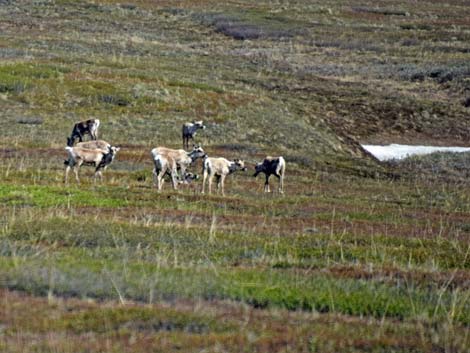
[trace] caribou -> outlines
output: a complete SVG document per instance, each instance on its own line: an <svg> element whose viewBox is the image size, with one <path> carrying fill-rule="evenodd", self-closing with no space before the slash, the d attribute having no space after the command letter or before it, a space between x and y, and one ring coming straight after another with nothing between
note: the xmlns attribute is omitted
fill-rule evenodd
<svg viewBox="0 0 470 353"><path fill-rule="evenodd" d="M68 154L68 158L63 162L66 166L64 182L67 183L70 170L74 170L77 183L80 183L78 172L82 164L95 166L94 182L96 182L97 175L102 181L102 170L106 169L109 164L111 164L120 148L118 147L110 146L107 150L99 149L89 149L81 147L74 147L66 146L66 150Z"/></svg>
<svg viewBox="0 0 470 353"><path fill-rule="evenodd" d="M269 179L270 175L275 175L279 180L279 192L282 193L284 192L284 184L285 168L286 164L284 159L282 156L276 157L267 156L261 163L257 163L255 167L255 172L253 176L257 177L259 173L265 173L265 179L264 192L270 192Z"/></svg>
<svg viewBox="0 0 470 353"><path fill-rule="evenodd" d="M244 161L237 159L230 161L224 158L217 158L205 157L203 164L203 181L202 192L204 195L206 181L208 178L208 190L210 195L213 178L216 177L217 181L217 188L221 190L222 195L225 196L224 187L224 183L226 176L233 173L238 170L246 171L247 169L244 164Z"/></svg>
<svg viewBox="0 0 470 353"><path fill-rule="evenodd" d="M173 189L177 190L178 180L185 180L186 176L186 170L189 165L199 158L204 158L206 155L203 149L199 146L193 146L193 150L189 153L182 149L177 150L164 147L157 147L151 150L151 154L154 165L153 175L154 183L157 187L158 191L162 189L164 181L163 177L166 175L170 175L172 183ZM180 172L181 177L178 176L178 169Z"/></svg>
<svg viewBox="0 0 470 353"><path fill-rule="evenodd" d="M72 147L74 144L77 137L81 143L85 134L88 134L92 140L97 140L98 136L98 129L100 125L100 119L90 119L88 120L79 122L75 124L72 131L71 136L67 138L67 146Z"/></svg>
<svg viewBox="0 0 470 353"><path fill-rule="evenodd" d="M192 123L188 122L183 124L182 130L183 148L188 148L189 146L189 142L190 138L194 143L194 136L195 136L198 129L204 129L206 128L203 124L202 120L198 121L193 121Z"/></svg>

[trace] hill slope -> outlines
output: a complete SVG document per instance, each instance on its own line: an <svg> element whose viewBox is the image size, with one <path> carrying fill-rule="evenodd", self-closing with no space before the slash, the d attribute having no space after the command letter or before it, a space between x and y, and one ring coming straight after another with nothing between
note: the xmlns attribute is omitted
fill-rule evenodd
<svg viewBox="0 0 470 353"><path fill-rule="evenodd" d="M124 125L129 138L165 140L167 134L159 131L170 129L173 142L181 121L194 118L202 118L218 124L210 142L273 143L280 149L297 150L314 148L318 153L337 154L348 146L331 131L365 142L466 142L470 133L466 119L468 112L469 67L468 8L455 1L444 8L431 3L359 4L344 2L243 3L219 2L138 2L134 4L35 1L31 3L6 1L1 8L3 20L1 24L2 91L13 113L2 112L6 118L17 115L39 115L45 118L45 123L66 130L72 121L92 114L117 124L109 133ZM146 121L156 135L141 135L138 122ZM61 141L57 133L46 140Z"/></svg>

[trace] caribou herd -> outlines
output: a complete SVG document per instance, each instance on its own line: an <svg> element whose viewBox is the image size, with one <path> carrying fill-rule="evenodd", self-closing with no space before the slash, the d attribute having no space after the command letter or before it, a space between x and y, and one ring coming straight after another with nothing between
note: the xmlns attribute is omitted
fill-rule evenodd
<svg viewBox="0 0 470 353"><path fill-rule="evenodd" d="M217 188L225 196L224 183L227 176L237 171L246 171L245 162L239 159L231 160L221 157L209 157L200 145L194 145L191 151L187 152L190 138L194 144L194 137L198 129L206 129L202 121L194 121L183 124L182 131L183 149L173 149L161 146L152 149L150 153L154 165L153 172L153 181L158 190L162 190L165 176L169 176L174 190L177 190L179 184L188 184L199 178L198 175L188 172L188 168L198 159L202 159L203 171L202 192L204 195L206 183L208 187L208 193L211 194L213 178L216 177ZM112 145L103 140L98 140L98 130L101 122L97 119L91 119L74 124L71 136L67 138L67 159L63 162L66 166L65 173L65 183L67 183L70 170L74 170L76 182L80 182L78 174L81 165L90 165L95 167L94 179L98 178L102 181L102 173L113 161L120 148ZM254 178L260 173L265 174L264 192L270 192L269 177L274 174L279 180L279 193L284 193L284 179L286 163L282 156L276 157L267 156L263 161L255 165ZM89 135L90 141L83 141L84 135ZM79 142L75 144L77 138Z"/></svg>

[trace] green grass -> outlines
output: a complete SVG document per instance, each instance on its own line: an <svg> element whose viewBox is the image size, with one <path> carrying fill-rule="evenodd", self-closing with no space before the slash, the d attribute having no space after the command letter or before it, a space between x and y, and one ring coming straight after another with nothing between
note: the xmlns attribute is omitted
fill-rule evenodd
<svg viewBox="0 0 470 353"><path fill-rule="evenodd" d="M44 222L19 221L6 227L2 243L3 262L4 274L4 282L9 288L25 290L35 295L45 295L50 289L58 295L104 298L118 296L141 301L175 298L226 298L249 303L257 307L279 307L291 310L334 312L351 315L370 315L375 317L422 318L434 319L443 317L467 324L469 314L468 289L461 292L452 284L453 274L449 271L449 282L436 282L403 277L383 279L379 276L368 280L351 278L331 277L318 271L326 263L348 265L368 264L377 268L392 266L403 271L430 272L469 268L468 250L455 243L444 239L428 240L414 240L374 237L368 238L345 236L317 236L315 242L303 235L274 239L254 234L239 234L209 233L203 229L174 226L133 226L87 219L84 223L64 218L52 218ZM33 252L41 253L45 251L49 254L45 262L36 258Z"/></svg>
<svg viewBox="0 0 470 353"><path fill-rule="evenodd" d="M8 187L7 185L0 186L0 198L3 203L8 206L29 207L36 207L40 208L49 207L67 207L82 206L105 207L123 207L127 205L126 200L112 197L105 198L97 196L93 191L84 191L80 189L70 190L66 190L62 187L36 186L29 185Z"/></svg>
<svg viewBox="0 0 470 353"><path fill-rule="evenodd" d="M229 299L246 302L258 308L278 307L290 310L301 310L325 312L335 312L349 315L381 317L393 317L401 319L444 320L467 325L469 314L468 293L449 290L445 288L423 289L415 288L412 284L404 283L397 287L374 281L339 279L333 279L320 275L307 276L293 273L292 277L275 270L262 271L258 270L226 270L198 268L189 269L160 267L156 270L154 266L146 263L129 263L118 264L106 257L99 260L87 259L82 253L79 259L68 255L58 257L53 268L48 262L31 262L32 267L15 265L13 270L4 272L2 280L12 289L23 290L36 295L47 295L51 290L55 295L100 298L130 299L147 302L155 300L170 300L174 298L191 299ZM7 268L13 265L3 262L2 267ZM38 271L33 268L45 268Z"/></svg>

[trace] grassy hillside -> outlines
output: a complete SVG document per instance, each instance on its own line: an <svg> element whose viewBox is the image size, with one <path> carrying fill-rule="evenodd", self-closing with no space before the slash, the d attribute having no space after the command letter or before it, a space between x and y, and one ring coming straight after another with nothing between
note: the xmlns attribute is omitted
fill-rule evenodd
<svg viewBox="0 0 470 353"><path fill-rule="evenodd" d="M437 155L394 165L380 165L361 150L358 143L397 142L465 145L469 138L470 8L466 1L433 2L377 1L140 1L0 1L0 352L470 352L470 201L468 193L468 156ZM245 159L250 170L227 177L226 195L200 195L200 180L174 193L167 182L161 194L152 186L150 149L158 145L181 147L181 123L202 118L208 127L196 137L209 155ZM82 185L63 185L65 143L74 123L92 117L101 119L101 138L122 147L115 162L105 171L103 184L92 184L92 168L81 168ZM285 156L287 163L286 195L263 194L263 178L253 179L254 164L268 154ZM201 173L199 163L191 170Z"/></svg>

